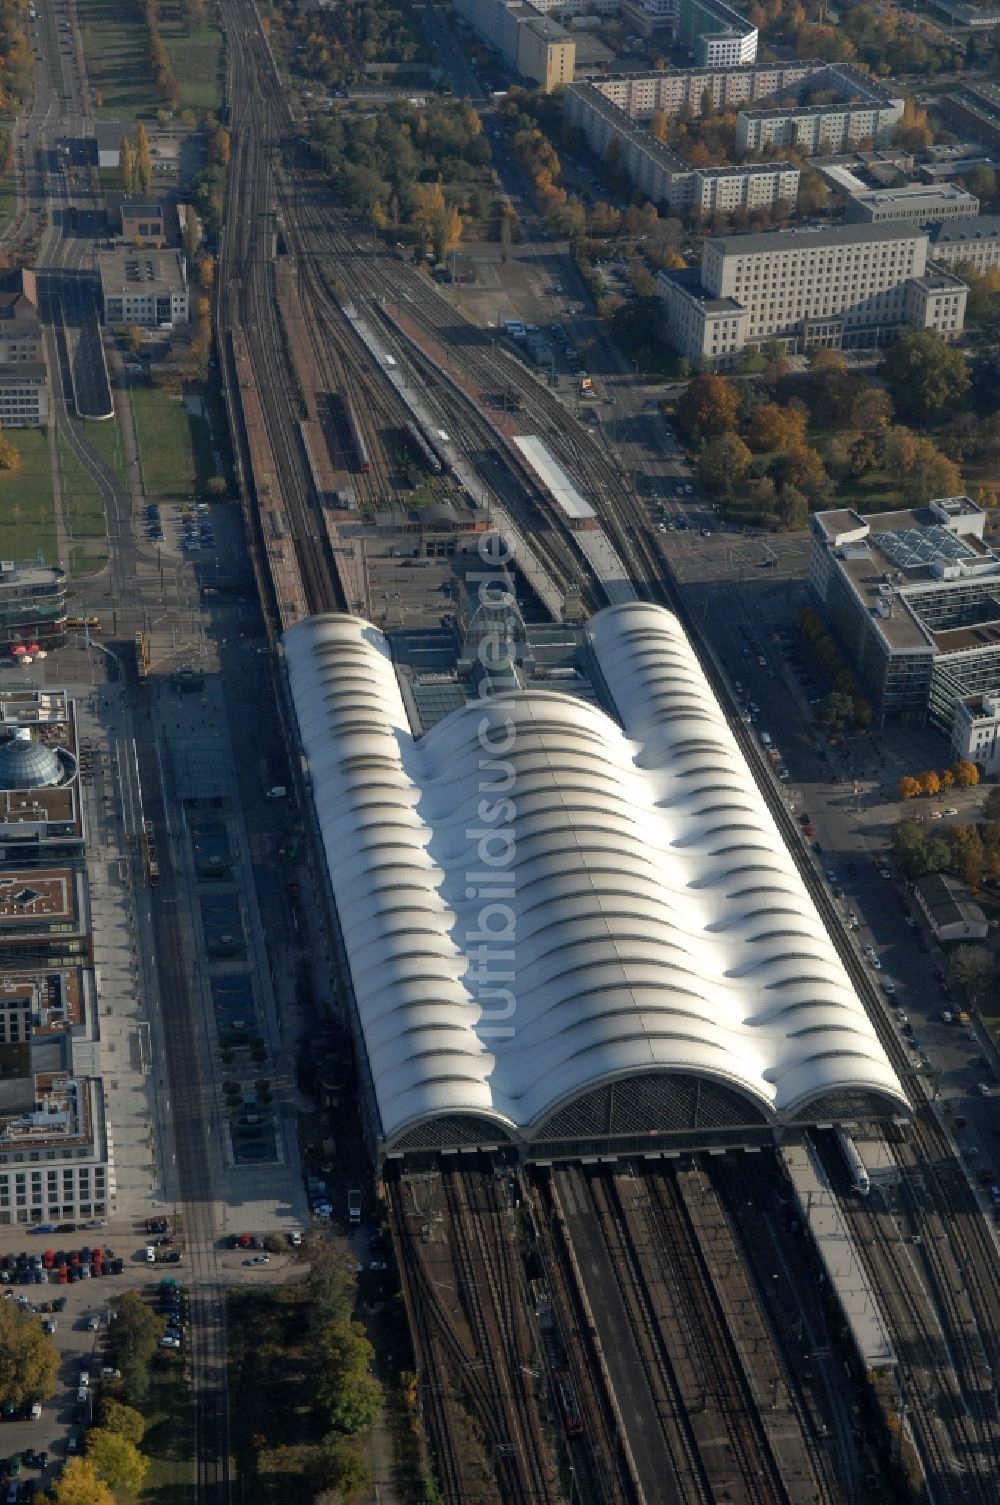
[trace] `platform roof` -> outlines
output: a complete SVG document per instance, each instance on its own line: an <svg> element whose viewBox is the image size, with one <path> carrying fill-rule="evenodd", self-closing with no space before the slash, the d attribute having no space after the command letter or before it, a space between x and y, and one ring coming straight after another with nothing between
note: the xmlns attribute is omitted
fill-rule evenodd
<svg viewBox="0 0 1000 1505"><path fill-rule="evenodd" d="M512 1137L531 1139L557 1109L603 1084L653 1073L684 1073L736 1092L769 1123L800 1115L811 1099L868 1091L907 1109L905 1097L676 617L656 605L632 603L608 607L589 622L589 644L618 716L590 704L533 687L468 702L418 738L411 729L385 636L362 619L332 614L300 621L284 637L290 684L349 964L372 1085L386 1143L433 1118L474 1116Z"/></svg>

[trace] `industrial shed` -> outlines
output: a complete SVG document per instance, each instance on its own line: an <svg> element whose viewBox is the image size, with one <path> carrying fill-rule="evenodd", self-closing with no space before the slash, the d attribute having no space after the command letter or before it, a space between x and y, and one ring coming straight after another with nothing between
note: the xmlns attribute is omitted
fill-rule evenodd
<svg viewBox="0 0 1000 1505"><path fill-rule="evenodd" d="M284 636L287 670L350 974L374 1137L381 1155L413 1156L463 1147L508 1145L515 1154L539 1159L772 1141L786 1125L906 1116L909 1105L678 621L662 607L633 603L606 608L588 626L589 645L610 696L607 709L542 689L504 691L455 709L422 737L413 735L387 641L380 631L358 618L331 614L298 622Z"/></svg>

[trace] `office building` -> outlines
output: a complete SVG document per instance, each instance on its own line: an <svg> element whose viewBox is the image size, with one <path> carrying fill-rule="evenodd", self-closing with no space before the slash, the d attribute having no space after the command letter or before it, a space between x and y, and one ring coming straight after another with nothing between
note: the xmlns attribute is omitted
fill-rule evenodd
<svg viewBox="0 0 1000 1505"><path fill-rule="evenodd" d="M1000 216L992 215L946 222L930 228L931 252L936 263L953 267L967 264L980 274L1000 264Z"/></svg>
<svg viewBox="0 0 1000 1505"><path fill-rule="evenodd" d="M609 98L605 85L577 84L566 93L566 119L584 132L591 150L602 158L613 140L618 143L620 165L635 185L656 202L665 203L673 212L707 214L732 212L736 208L771 210L780 204L794 205L798 194L799 168L788 162L774 162L698 169L690 167L674 150L660 142Z"/></svg>
<svg viewBox="0 0 1000 1505"><path fill-rule="evenodd" d="M166 211L163 205L156 202L125 197L118 203L118 217L122 238L128 242L145 246L150 244L154 245L166 241L168 225Z"/></svg>
<svg viewBox="0 0 1000 1505"><path fill-rule="evenodd" d="M722 0L679 0L675 36L678 43L689 50L699 66L732 66L754 62L756 57L758 36L757 29L739 12Z"/></svg>
<svg viewBox="0 0 1000 1505"><path fill-rule="evenodd" d="M843 646L881 720L888 718L930 722L950 736L959 704L971 696L993 696L1000 681L1000 560L984 540L985 513L967 497L930 500L926 506L866 517L847 507L813 515L808 584L810 591Z"/></svg>
<svg viewBox="0 0 1000 1505"><path fill-rule="evenodd" d="M627 24L641 37L648 38L657 30L674 30L677 18L678 0L622 0L620 10Z"/></svg>
<svg viewBox="0 0 1000 1505"><path fill-rule="evenodd" d="M914 897L938 943L966 942L985 939L990 931L985 912L974 900L968 888L948 874L935 872L917 879L913 887Z"/></svg>
<svg viewBox="0 0 1000 1505"><path fill-rule="evenodd" d="M114 249L101 248L98 253L104 320L107 325L133 324L158 328L187 323L190 317L190 298L185 257L176 250L137 250L122 245Z"/></svg>
<svg viewBox="0 0 1000 1505"><path fill-rule="evenodd" d="M665 312L665 333L677 350L692 361L720 367L736 364L744 346L777 339L790 353L821 345L859 349L884 343L901 326L933 329L951 339L963 329L967 287L957 277L928 263L927 233L897 223L793 230L708 239L704 244L700 279L696 285L689 273L660 272L657 281Z"/></svg>
<svg viewBox="0 0 1000 1505"><path fill-rule="evenodd" d="M0 648L17 648L20 656L33 641L45 649L65 643L67 574L61 567L29 562L0 561Z"/></svg>
<svg viewBox="0 0 1000 1505"><path fill-rule="evenodd" d="M892 221L908 221L918 225L936 224L949 220L967 220L979 215L979 199L951 182L932 186L921 184L853 193L848 197L845 218L848 223L882 223Z"/></svg>
<svg viewBox="0 0 1000 1505"><path fill-rule="evenodd" d="M49 415L49 398L46 363L42 360L32 361L22 360L15 364L0 363L0 428L46 427Z"/></svg>
<svg viewBox="0 0 1000 1505"><path fill-rule="evenodd" d="M967 696L955 701L951 734L952 757L957 761L967 760L976 764L985 778L994 780L1000 773L1000 688L991 691Z"/></svg>

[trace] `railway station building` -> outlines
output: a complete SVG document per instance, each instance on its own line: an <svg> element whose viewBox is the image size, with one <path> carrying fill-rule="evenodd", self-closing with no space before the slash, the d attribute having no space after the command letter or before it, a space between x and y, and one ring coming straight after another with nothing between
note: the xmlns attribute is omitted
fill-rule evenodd
<svg viewBox="0 0 1000 1505"><path fill-rule="evenodd" d="M285 632L284 658L344 962L363 1081L363 1107L373 1154L419 1165L441 1152L477 1148L535 1161L771 1144L792 1127L907 1118L905 1095L678 620L661 607L634 602L607 608L582 627L526 628L511 606L484 606L470 616L451 671L413 672L416 632L387 635L356 617L334 614L304 619Z"/></svg>

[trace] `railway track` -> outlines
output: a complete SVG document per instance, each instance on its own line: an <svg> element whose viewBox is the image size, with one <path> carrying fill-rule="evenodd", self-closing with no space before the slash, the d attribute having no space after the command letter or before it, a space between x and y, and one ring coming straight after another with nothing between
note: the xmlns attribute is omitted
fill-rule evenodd
<svg viewBox="0 0 1000 1505"><path fill-rule="evenodd" d="M519 1286L511 1263L510 1252L494 1198L489 1195L481 1172L442 1170L442 1183L448 1215L448 1228L460 1274L463 1300L478 1357L483 1366L496 1407L499 1434L493 1442L498 1478L504 1490L505 1505L555 1505L557 1498L537 1407L528 1387L525 1366L530 1355L525 1342L525 1320L519 1304Z"/></svg>
<svg viewBox="0 0 1000 1505"><path fill-rule="evenodd" d="M651 1247L658 1251L659 1270L672 1289L676 1311L688 1337L688 1360L695 1366L706 1406L722 1422L748 1505L788 1505L789 1497L782 1483L743 1367L723 1314L673 1179L656 1171L641 1178L648 1197L640 1213L649 1228Z"/></svg>

